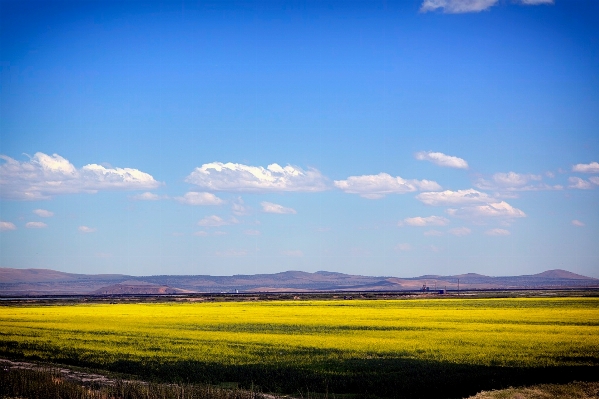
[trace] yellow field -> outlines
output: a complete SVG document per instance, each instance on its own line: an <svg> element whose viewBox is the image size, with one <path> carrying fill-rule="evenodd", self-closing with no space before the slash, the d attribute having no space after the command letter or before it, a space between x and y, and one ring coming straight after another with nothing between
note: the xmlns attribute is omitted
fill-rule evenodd
<svg viewBox="0 0 599 399"><path fill-rule="evenodd" d="M0 351L4 356L40 359L121 370L124 361L129 368L152 369L170 364L217 365L226 367L260 365L264 367L341 374L370 367L385 367L374 360L399 360L432 364L467 365L481 370L490 366L530 368L588 366L594 369L599 362L599 298L529 298L525 299L452 299L352 301L299 301L92 305L0 307ZM238 381L244 379L227 374Z"/></svg>

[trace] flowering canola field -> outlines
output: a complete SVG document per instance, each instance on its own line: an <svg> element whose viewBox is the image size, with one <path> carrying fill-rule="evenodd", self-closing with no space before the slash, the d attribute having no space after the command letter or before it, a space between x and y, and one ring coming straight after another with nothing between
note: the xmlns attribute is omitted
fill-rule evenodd
<svg viewBox="0 0 599 399"><path fill-rule="evenodd" d="M599 364L599 298L510 298L506 299L450 299L319 301L228 302L140 304L107 304L36 306L0 306L0 355L15 358L35 359L94 367L168 379L192 380L256 382L273 389L283 390L334 386L340 391L350 391L357 376L396 374L381 378L410 380L410 369L420 370L419 377L431 368L444 375L450 375L452 370L481 373L512 368L522 370L540 368L566 370L573 367L596 369Z"/></svg>

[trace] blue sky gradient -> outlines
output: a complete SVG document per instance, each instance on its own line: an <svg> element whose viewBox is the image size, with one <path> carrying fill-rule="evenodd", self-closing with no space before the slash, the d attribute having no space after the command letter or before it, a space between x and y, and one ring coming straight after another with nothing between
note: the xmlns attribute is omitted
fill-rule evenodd
<svg viewBox="0 0 599 399"><path fill-rule="evenodd" d="M37 267L84 273L251 275L289 270L324 270L358 274L408 276L473 272L490 275L532 274L556 267L599 278L599 5L596 1L534 0L433 0L370 2L184 2L0 1L0 267Z"/></svg>

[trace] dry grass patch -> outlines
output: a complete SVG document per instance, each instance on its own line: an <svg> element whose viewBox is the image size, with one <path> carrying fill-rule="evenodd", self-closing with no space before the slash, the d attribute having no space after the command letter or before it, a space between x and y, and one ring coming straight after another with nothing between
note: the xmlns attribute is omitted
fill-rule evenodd
<svg viewBox="0 0 599 399"><path fill-rule="evenodd" d="M476 395L468 399L567 399L592 399L599 398L599 382L574 382L569 384L545 384L528 387L518 388L510 388L502 390L485 391L481 392Z"/></svg>

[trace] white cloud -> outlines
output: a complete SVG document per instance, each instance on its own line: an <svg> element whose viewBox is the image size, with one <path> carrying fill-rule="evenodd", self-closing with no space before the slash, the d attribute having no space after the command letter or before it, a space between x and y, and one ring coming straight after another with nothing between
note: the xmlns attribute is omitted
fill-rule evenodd
<svg viewBox="0 0 599 399"><path fill-rule="evenodd" d="M144 192L144 193L132 196L133 197L129 197L134 200L147 201L154 201L159 200L164 198L168 198L165 196L161 196L154 193L148 192Z"/></svg>
<svg viewBox="0 0 599 399"><path fill-rule="evenodd" d="M457 228L454 228L449 230L449 233L456 236L463 236L471 234L471 230L469 228L465 227L461 227Z"/></svg>
<svg viewBox="0 0 599 399"><path fill-rule="evenodd" d="M285 256L294 257L301 257L304 255L302 250L287 250L285 251L280 251L281 255Z"/></svg>
<svg viewBox="0 0 599 399"><path fill-rule="evenodd" d="M412 247L410 244L406 243L398 243L394 248L395 250L399 252L404 252L409 251L413 248Z"/></svg>
<svg viewBox="0 0 599 399"><path fill-rule="evenodd" d="M593 176L594 177L589 177L589 181L596 185L599 185L599 177Z"/></svg>
<svg viewBox="0 0 599 399"><path fill-rule="evenodd" d="M290 166L282 167L276 163L270 165L266 168L233 163L214 162L203 165L197 168L186 178L186 182L194 184L208 190L221 191L264 192L278 192L291 191L312 192L327 190L326 180L318 170L311 168L304 170L298 167Z"/></svg>
<svg viewBox="0 0 599 399"><path fill-rule="evenodd" d="M38 216L48 218L46 217L51 217L55 214L52 212L47 210L41 209L36 209L32 212Z"/></svg>
<svg viewBox="0 0 599 399"><path fill-rule="evenodd" d="M576 219L571 221L571 224L578 227L582 227L586 225L584 223Z"/></svg>
<svg viewBox="0 0 599 399"><path fill-rule="evenodd" d="M0 192L5 199L32 200L49 199L52 195L83 192L94 193L100 190L133 190L157 188L160 184L152 176L136 169L124 168L108 168L95 164L89 164L77 169L66 159L56 154L50 155L39 152L25 162L21 162L0 154L0 158L5 161L0 167Z"/></svg>
<svg viewBox="0 0 599 399"><path fill-rule="evenodd" d="M432 191L441 190L441 186L437 182L426 180L407 180L400 177L393 177L386 173L380 173L376 175L349 176L346 180L334 181L335 186L347 193L356 194L369 199L378 199L383 197L388 194L402 194L419 190Z"/></svg>
<svg viewBox="0 0 599 399"><path fill-rule="evenodd" d="M423 192L415 197L426 205L437 206L466 204L483 203L489 203L497 200L485 193L472 189L468 189L466 190L462 190L454 191L448 190L440 192Z"/></svg>
<svg viewBox="0 0 599 399"><path fill-rule="evenodd" d="M492 203L484 205L464 207L459 209L448 209L447 213L452 216L469 218L488 217L509 218L507 219L526 217L526 214L522 211L513 207L504 201L496 203Z"/></svg>
<svg viewBox="0 0 599 399"><path fill-rule="evenodd" d="M419 11L424 13L437 10L438 9L442 9L444 13L460 13L479 12L487 9L495 5L499 0L424 0Z"/></svg>
<svg viewBox="0 0 599 399"><path fill-rule="evenodd" d="M552 186L542 183L531 183L542 181L542 175L526 174L521 174L513 172L509 172L507 173L495 173L490 180L482 179L478 179L475 185L477 188L485 190L512 191L528 191L551 190L560 190L564 188L559 185Z"/></svg>
<svg viewBox="0 0 599 399"><path fill-rule="evenodd" d="M205 192L188 192L181 197L175 197L175 200L183 204L198 206L213 205L219 205L223 203L223 200L211 193Z"/></svg>
<svg viewBox="0 0 599 399"><path fill-rule="evenodd" d="M244 200L240 197L237 198L237 199L233 201L232 206L232 213L238 216L242 216L246 215L250 213L250 208L244 205Z"/></svg>
<svg viewBox="0 0 599 399"><path fill-rule="evenodd" d="M592 162L588 164L578 164L573 166L572 169L573 172L588 173L599 173L599 163L595 162Z"/></svg>
<svg viewBox="0 0 599 399"><path fill-rule="evenodd" d="M225 220L218 216L214 215L211 216L208 216L202 219L196 223L200 226L211 227L218 227L226 225L234 224L238 223L238 220L232 217L229 221Z"/></svg>
<svg viewBox="0 0 599 399"><path fill-rule="evenodd" d="M506 236L511 234L508 230L497 228L493 229L491 229L486 231L485 233L486 235L495 236Z"/></svg>
<svg viewBox="0 0 599 399"><path fill-rule="evenodd" d="M262 212L268 213L283 214L297 214L296 210L277 204L269 202L261 202L262 210Z"/></svg>
<svg viewBox="0 0 599 399"><path fill-rule="evenodd" d="M423 233L425 234L423 235L428 236L440 236L444 235L444 233L440 231L436 230L430 230Z"/></svg>
<svg viewBox="0 0 599 399"><path fill-rule="evenodd" d="M259 236L261 234L260 231L251 229L247 229L249 230L245 230L244 233L245 235L254 236Z"/></svg>
<svg viewBox="0 0 599 399"><path fill-rule="evenodd" d="M5 231L16 230L16 227L12 222L0 221L0 231Z"/></svg>
<svg viewBox="0 0 599 399"><path fill-rule="evenodd" d="M458 157L452 156L447 155L440 152L419 152L414 155L417 160L424 160L429 161L437 165L442 167L446 167L462 169L468 169L468 163L463 159Z"/></svg>
<svg viewBox="0 0 599 399"><path fill-rule="evenodd" d="M49 226L45 223L41 222L29 222L24 226L27 228L34 228L36 229L45 228Z"/></svg>
<svg viewBox="0 0 599 399"><path fill-rule="evenodd" d="M417 217L407 218L399 222L400 226L405 224L405 225L422 227L427 226L445 226L450 222L447 218L439 216L430 216L428 217Z"/></svg>
<svg viewBox="0 0 599 399"><path fill-rule="evenodd" d="M192 234L195 236L204 237L208 235L209 234L205 231L197 231Z"/></svg>
<svg viewBox="0 0 599 399"><path fill-rule="evenodd" d="M518 0L520 4L527 5L536 5L549 4L553 4L554 2L554 0Z"/></svg>
<svg viewBox="0 0 599 399"><path fill-rule="evenodd" d="M84 233L92 233L96 231L96 228L93 228L86 226L83 225L78 227L79 232Z"/></svg>
<svg viewBox="0 0 599 399"><path fill-rule="evenodd" d="M581 189L592 189L593 185L588 181L586 181L578 177L570 177L568 180L570 184L568 187L570 188Z"/></svg>

